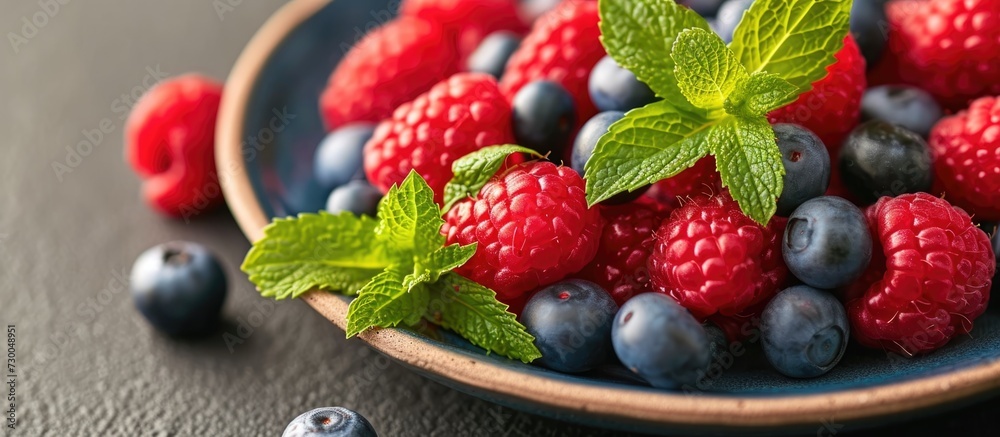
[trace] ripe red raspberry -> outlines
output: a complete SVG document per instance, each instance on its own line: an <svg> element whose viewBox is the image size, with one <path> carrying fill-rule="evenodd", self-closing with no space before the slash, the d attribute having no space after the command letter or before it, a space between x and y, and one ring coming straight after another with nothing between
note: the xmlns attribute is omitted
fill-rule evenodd
<svg viewBox="0 0 1000 437"><path fill-rule="evenodd" d="M996 266L989 238L971 220L965 212L942 199L925 193L903 195L896 198L885 197L865 211L875 242L872 261L866 274L853 288L866 291L848 296L847 308L854 337L865 346L884 349L909 356L929 352L941 347L957 334L970 332L975 319L983 313L988 303L991 283Z"/></svg>
<svg viewBox="0 0 1000 437"><path fill-rule="evenodd" d="M653 233L669 213L653 201L645 202L640 200L629 204L602 208L601 214L605 220L597 255L577 276L600 285L611 294L617 303L621 305L634 296L651 290L647 265L647 261L652 250L654 238Z"/></svg>
<svg viewBox="0 0 1000 437"><path fill-rule="evenodd" d="M599 210L587 208L584 180L570 167L559 167L545 160L521 164L494 178L483 187L476 201L463 201L445 215L446 224L441 228L449 244L478 244L476 255L456 272L497 292L499 300L511 304L528 291L551 284L581 270L596 255L603 224Z"/></svg>
<svg viewBox="0 0 1000 437"><path fill-rule="evenodd" d="M404 0L400 7L400 16L418 17L431 22L439 23L450 34L456 45L461 65L464 65L464 59L473 52L484 38L494 32L503 30L521 34L527 31L527 26L520 17L516 0Z"/></svg>
<svg viewBox="0 0 1000 437"><path fill-rule="evenodd" d="M935 193L945 192L945 198L954 204L965 209L978 219L994 221L1000 220L1000 98L987 97L974 101L969 109L940 121L932 131L929 142L934 158L935 182Z"/></svg>
<svg viewBox="0 0 1000 437"><path fill-rule="evenodd" d="M531 31L510 59L501 81L501 88L509 102L524 85L537 80L550 80L561 84L574 98L577 108L577 124L581 125L598 112L589 97L588 83L591 70L606 55L600 40L599 20L597 2L585 1L565 1L536 20Z"/></svg>
<svg viewBox="0 0 1000 437"><path fill-rule="evenodd" d="M192 74L169 79L153 87L137 103L127 119L125 130L125 148L126 158L136 172L144 179L143 198L158 211L170 216L188 218L223 203L216 171L214 147L216 119L223 91L222 84L202 76Z"/></svg>
<svg viewBox="0 0 1000 437"><path fill-rule="evenodd" d="M965 107L971 99L987 95L1000 95L1000 36L1000 2L993 0L935 0L931 1L894 1L887 5L890 36L888 56L894 58L898 75L904 82L917 86L931 93L944 105L955 110Z"/></svg>
<svg viewBox="0 0 1000 437"><path fill-rule="evenodd" d="M843 48L836 54L836 61L827 68L828 75L813 83L813 89L803 94L794 102L769 114L771 123L792 123L801 125L814 132L820 137L831 152L831 156L836 157L843 140L858 125L860 113L860 103L867 85L865 60L852 36L848 35L845 39Z"/></svg>
<svg viewBox="0 0 1000 437"><path fill-rule="evenodd" d="M398 106L413 99L437 83L457 71L458 63L456 51L443 28L436 24L418 18L402 18L392 21L368 34L349 51L330 77L329 82L320 99L320 109L327 128L331 130L344 124L354 122L379 122L391 115Z"/></svg>
<svg viewBox="0 0 1000 437"><path fill-rule="evenodd" d="M714 157L708 156L698 161L695 165L670 178L661 181L653 185L646 195L665 205L676 207L685 199L696 196L709 196L721 192L722 188L721 177L716 168L716 162Z"/></svg>
<svg viewBox="0 0 1000 437"><path fill-rule="evenodd" d="M666 219L656 232L656 240L649 264L651 280L655 290L670 295L700 320L718 314L725 316L741 315L747 308L771 299L788 276L780 251L780 242L786 219L776 218L765 228L743 214L738 205L727 192L711 197L699 197L692 199Z"/></svg>
<svg viewBox="0 0 1000 437"><path fill-rule="evenodd" d="M364 150L364 166L369 181L385 193L394 184L401 183L411 170L416 170L435 192L437 203L442 203L444 187L453 175L451 167L454 161L483 147L515 142L510 125L511 109L501 95L494 78L484 74L462 73L441 82L411 102L401 105L390 118L379 124Z"/></svg>

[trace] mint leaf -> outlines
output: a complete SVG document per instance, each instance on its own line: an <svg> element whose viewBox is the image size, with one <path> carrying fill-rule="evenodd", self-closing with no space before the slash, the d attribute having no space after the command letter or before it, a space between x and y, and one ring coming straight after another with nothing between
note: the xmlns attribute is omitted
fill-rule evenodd
<svg viewBox="0 0 1000 437"><path fill-rule="evenodd" d="M709 133L717 121L719 115L701 109L677 107L671 100L664 100L630 112L627 116L611 126L608 133L601 138L586 166L586 194L589 205L594 205L621 192L632 191L680 173L709 153Z"/></svg>
<svg viewBox="0 0 1000 437"><path fill-rule="evenodd" d="M744 15L734 34L733 41L730 46L750 74L763 71L775 74L797 87L800 93L808 91L814 82L826 76L826 68L835 61L834 56L841 47L848 30L852 0L756 0Z"/></svg>
<svg viewBox="0 0 1000 437"><path fill-rule="evenodd" d="M608 53L618 64L634 73L638 79L645 83L659 96L666 99L676 99L680 91L678 87L674 71L674 62L671 53L675 38L684 29L692 28L709 29L706 21L695 12L670 0L599 0L601 40ZM686 105L688 102L679 102L676 106Z"/></svg>
<svg viewBox="0 0 1000 437"><path fill-rule="evenodd" d="M766 225L776 210L776 202L782 191L784 170L781 154L777 145L773 129L765 117L747 118L729 117L712 131L711 141L724 187L729 187L731 193L744 213L762 225Z"/></svg>
<svg viewBox="0 0 1000 437"><path fill-rule="evenodd" d="M302 214L296 218L277 219L264 229L264 237L255 243L247 255L241 267L264 297L273 297L277 299L295 298L317 287L346 294L353 294L391 263L391 257L386 247L373 238L376 221L366 216L357 217L349 213L335 215L325 212L314 214Z"/></svg>
<svg viewBox="0 0 1000 437"><path fill-rule="evenodd" d="M721 38L713 32L698 28L683 30L675 40L671 54L676 65L674 70L680 90L690 103L700 108L711 109L721 108L726 100L737 86L747 81L750 75Z"/></svg>
<svg viewBox="0 0 1000 437"><path fill-rule="evenodd" d="M379 223L375 230L375 236L391 248L391 253L398 262L405 265L413 263L415 257L426 257L444 245L445 238L439 231L444 222L434 198L433 191L416 171L411 171L401 185L392 187L380 203L377 212Z"/></svg>
<svg viewBox="0 0 1000 437"><path fill-rule="evenodd" d="M478 195L480 190L496 173L511 154L516 153L523 153L542 158L541 154L534 150L525 147L514 145L502 145L483 148L456 160L452 165L453 179L444 187L444 199L445 205L442 211L447 212L459 201L467 197Z"/></svg>
<svg viewBox="0 0 1000 437"><path fill-rule="evenodd" d="M725 102L725 108L728 113L733 115L747 117L765 116L772 111L781 107L794 100L798 93L798 88L774 74L759 72L753 74L749 79L738 86Z"/></svg>
<svg viewBox="0 0 1000 437"><path fill-rule="evenodd" d="M402 323L409 325L416 323L427 307L430 297L429 291L422 287L417 287L411 290L404 286L404 274L399 268L391 267L376 276L366 285L361 289L357 296L351 303L348 310L346 335L350 338L372 327L392 327Z"/></svg>
<svg viewBox="0 0 1000 437"><path fill-rule="evenodd" d="M417 262L414 267L414 272L405 278L404 285L408 288L412 288L417 283L432 283L437 281L441 275L465 264L476 252L477 245L473 244L462 246L456 244L443 247L434 252L427 258L425 262Z"/></svg>
<svg viewBox="0 0 1000 437"><path fill-rule="evenodd" d="M496 300L494 291L454 273L449 273L442 276L434 288L426 318L432 322L456 332L474 344L495 353L528 363L542 356L534 343L534 339L516 319L514 314L507 312L508 306Z"/></svg>

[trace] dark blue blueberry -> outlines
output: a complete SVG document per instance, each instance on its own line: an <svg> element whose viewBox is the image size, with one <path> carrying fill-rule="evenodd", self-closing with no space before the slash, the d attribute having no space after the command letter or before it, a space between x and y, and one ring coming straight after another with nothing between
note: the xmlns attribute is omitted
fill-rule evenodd
<svg viewBox="0 0 1000 437"><path fill-rule="evenodd" d="M712 350L710 339L703 326L683 307L667 295L656 293L645 293L632 298L623 305L615 318L612 333L612 340L616 355L625 366L656 387L670 389L696 384L709 364Z"/></svg>
<svg viewBox="0 0 1000 437"><path fill-rule="evenodd" d="M542 355L538 363L557 371L568 373L578 373L590 370L606 363L611 355L611 328L618 307L608 292L596 284L582 280L567 280L555 284L538 291L526 304L520 319L529 333L535 337L535 343Z"/></svg>
<svg viewBox="0 0 1000 437"><path fill-rule="evenodd" d="M656 96L648 86L637 79L632 72L620 66L609 56L605 56L592 70L588 84L589 94L596 107L601 111L628 111L632 109L642 107L657 100Z"/></svg>
<svg viewBox="0 0 1000 437"><path fill-rule="evenodd" d="M862 116L865 121L872 120L880 120L900 126L927 138L932 128L943 116L942 108L930 94L918 88L899 85L885 85L868 89L862 100Z"/></svg>
<svg viewBox="0 0 1000 437"><path fill-rule="evenodd" d="M356 180L348 183L334 190L329 196L326 207L326 211L336 214L347 211L359 216L363 214L375 217L377 212L378 205L382 197L382 193L378 189L371 185L366 181Z"/></svg>
<svg viewBox="0 0 1000 437"><path fill-rule="evenodd" d="M714 17L718 11L724 0L678 0L678 4L680 4L689 7L703 17Z"/></svg>
<svg viewBox="0 0 1000 437"><path fill-rule="evenodd" d="M571 166L582 178L585 174L585 167L587 162L591 157L599 139L607 132L611 125L624 117L625 113L618 111L605 111L594 116L583 125L574 142L571 159ZM628 203L640 197L647 191L649 187L645 187L629 193L621 193L601 203L608 204L619 204Z"/></svg>
<svg viewBox="0 0 1000 437"><path fill-rule="evenodd" d="M862 53L869 69L875 66L881 58L886 47L887 41L888 22L884 6L884 0L855 0L852 7L850 22L850 30Z"/></svg>
<svg viewBox="0 0 1000 437"><path fill-rule="evenodd" d="M776 136L778 146L781 152L786 173L784 177L784 189L777 203L777 214L781 216L787 216L807 200L821 196L828 190L831 172L831 164L828 150L822 140L811 131L798 125L790 124L777 124L773 126Z"/></svg>
<svg viewBox="0 0 1000 437"><path fill-rule="evenodd" d="M227 292L227 281L225 273L218 259L204 247L198 244L187 242L172 242L156 246L142 253L135 261L130 276L130 290L136 307L155 328L170 335L182 336L204 334L216 326Z"/></svg>
<svg viewBox="0 0 1000 437"><path fill-rule="evenodd" d="M506 31L498 31L487 36L470 56L467 61L467 70L473 72L489 74L499 79L503 74L509 59L519 46L521 40L516 34Z"/></svg>
<svg viewBox="0 0 1000 437"><path fill-rule="evenodd" d="M808 285L823 289L834 289L848 284L862 275L871 260L873 244L869 227L862 211L852 203L840 197L824 196L805 202L790 217L783 236L782 255L791 273Z"/></svg>
<svg viewBox="0 0 1000 437"><path fill-rule="evenodd" d="M367 123L357 123L342 127L330 133L321 143L316 152L314 160L314 176L319 186L328 192L351 181L365 178L363 167L363 147L373 134L375 126Z"/></svg>
<svg viewBox="0 0 1000 437"><path fill-rule="evenodd" d="M776 295L766 307L761 317L762 346L767 359L777 371L787 376L797 378L811 378L825 374L838 364L846 349L849 337L849 325L845 309L834 295L806 286L797 286L785 290Z"/></svg>
<svg viewBox="0 0 1000 437"><path fill-rule="evenodd" d="M874 120L865 123L853 130L846 140L840 152L839 167L846 186L863 202L873 203L883 196L897 196L902 194L930 191L932 182L932 156L927 142L917 134L904 128L878 120Z"/></svg>
<svg viewBox="0 0 1000 437"><path fill-rule="evenodd" d="M514 133L519 145L533 149L542 154L550 154L550 159L557 161L563 157L563 152L567 146L576 124L576 116L574 99L562 86L554 82L542 80L529 83L516 93L512 103Z"/></svg>
<svg viewBox="0 0 1000 437"><path fill-rule="evenodd" d="M715 25L713 29L727 43L732 41L735 29L741 20L744 14L752 5L754 0L728 0L720 7L715 20Z"/></svg>
<svg viewBox="0 0 1000 437"><path fill-rule="evenodd" d="M283 432L282 437L377 437L377 433L369 422L361 415L348 409L340 407L331 407L329 408L321 408L312 410L299 416L290 423Z"/></svg>

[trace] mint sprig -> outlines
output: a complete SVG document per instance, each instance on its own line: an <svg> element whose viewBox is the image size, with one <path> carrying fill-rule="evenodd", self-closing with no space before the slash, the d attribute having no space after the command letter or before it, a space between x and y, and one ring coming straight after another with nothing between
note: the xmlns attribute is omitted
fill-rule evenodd
<svg viewBox="0 0 1000 437"><path fill-rule="evenodd" d="M746 215L765 225L776 212L776 201L782 192L784 170L773 132L765 115L791 102L825 75L847 32L852 0L757 0L745 14L729 47L710 30L702 17L670 0L600 0L602 41L609 54L665 100L632 111L609 128L609 132L600 139L586 168L588 202L592 205L625 191L632 191L680 173L708 154L715 156L722 181Z"/></svg>

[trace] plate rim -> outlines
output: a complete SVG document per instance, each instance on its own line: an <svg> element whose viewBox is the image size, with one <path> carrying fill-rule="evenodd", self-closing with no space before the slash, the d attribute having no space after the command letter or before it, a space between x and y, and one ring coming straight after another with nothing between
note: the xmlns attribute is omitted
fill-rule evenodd
<svg viewBox="0 0 1000 437"><path fill-rule="evenodd" d="M749 428L798 426L812 424L819 426L827 421L858 421L896 415L938 406L1000 389L1000 360L928 377L876 386L803 395L749 396L692 395L674 392L637 391L628 388L598 387L578 382L557 380L508 369L439 347L397 329L374 329L358 336L368 344L389 357L456 383L505 397L574 413L602 416L614 420L666 426L725 427ZM255 34L239 56L227 80L217 122L216 145L217 170L228 207L248 240L252 242L263 237L263 229L270 221L257 199L243 159L241 138L248 104L258 77L273 53L293 30L333 0L292 0L280 8ZM313 291L302 297L311 307L343 330L348 304L331 293Z"/></svg>

